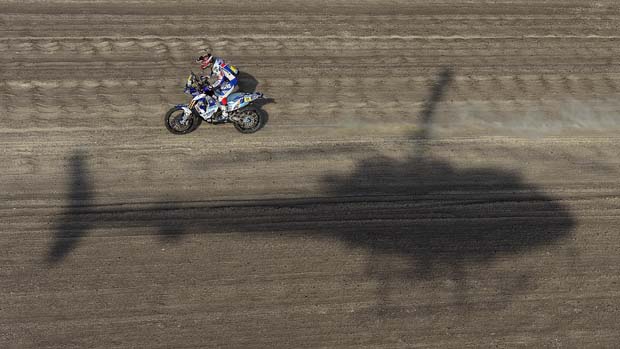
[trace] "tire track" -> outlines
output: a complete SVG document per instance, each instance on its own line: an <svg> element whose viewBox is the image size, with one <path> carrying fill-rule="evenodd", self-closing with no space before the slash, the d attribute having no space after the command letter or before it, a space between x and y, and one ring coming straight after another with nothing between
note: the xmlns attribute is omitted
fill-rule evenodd
<svg viewBox="0 0 620 349"><path fill-rule="evenodd" d="M575 86L583 85L581 93L596 87L605 90L597 92L604 92L611 94L618 92L618 85L616 81L620 81L620 73L606 73L608 74L587 75L567 74L538 74L494 76L480 75L459 75L454 78L456 89L463 93L467 90L505 90L512 84L516 84L520 93L530 89L558 91L558 93L575 92ZM167 78L163 79L89 79L41 80L6 80L0 82L0 90L5 94L25 93L35 88L41 89L37 94L41 94L45 91L62 90L57 94L92 95L98 89L107 93L118 91L120 95L126 90L138 90L146 92L155 89L161 89L161 92L177 91L179 95L183 95L178 90L182 88L182 78ZM345 95L356 87L385 85L390 87L399 86L405 91L427 85L432 82L432 78L423 75L402 77L395 76L381 77L335 77L331 78L297 77L261 79L258 86L269 89L281 88L287 91L295 91L290 95L304 95L308 93L330 96L334 96L336 91L342 91ZM474 95L460 94L467 99ZM566 87L567 81L571 82L572 87Z"/></svg>
<svg viewBox="0 0 620 349"><path fill-rule="evenodd" d="M58 17L41 14L12 13L1 17L6 24L0 32L8 36L25 36L29 35L44 36L50 33L80 36L72 33L88 32L92 31L114 35L119 33L140 35L145 30L156 35L177 34L183 35L188 32L196 32L202 29L200 23L210 23L209 32L216 35L228 35L224 28L234 24L240 37L251 34L269 34L273 32L303 34L308 32L337 35L352 33L371 34L378 31L384 33L414 33L448 35L467 33L481 35L491 32L488 28L494 28L493 34L509 35L516 31L531 35L540 35L541 33L565 35L583 33L598 35L612 35L616 33L615 24L618 19L617 10L596 11L591 9L577 13L557 7L546 15L528 13L512 14L506 13L486 14L478 9L461 14L448 15L423 13L423 9L418 5L408 11L387 15L376 12L372 15L341 14L352 11L333 6L329 16L330 21L325 21L325 15L312 10L302 17L297 13L289 13L284 19L282 15L269 13L259 16L248 16L246 11L232 15L221 13L221 16L214 17L194 8L183 11L183 15L169 13L163 16L155 16L145 13L117 15L106 13L84 15L80 13L69 16ZM30 24L34 19L40 25L34 29ZM169 12L177 12L182 5L175 8L169 8ZM184 23L182 29L170 23ZM549 21L553 22L554 26L548 26Z"/></svg>
<svg viewBox="0 0 620 349"><path fill-rule="evenodd" d="M0 83L0 90L5 98L11 98L12 102L6 106L10 108L31 106L34 98L35 113L46 107L76 105L82 107L93 105L103 107L119 107L139 103L142 98L148 99L150 104L168 105L176 99L185 99L184 95L180 93L180 83L176 79L154 80L136 80L132 79L118 80L104 79L100 80L9 80ZM394 77L386 81L384 78L338 78L332 79L302 78L270 79L258 85L258 89L279 100L278 109L286 109L290 104L308 103L314 105L322 105L329 101L341 104L333 108L356 110L367 107L371 104L392 103L401 107L421 102L423 98L422 87L429 85L433 80L421 76L417 77ZM454 82L454 92L449 94L451 101L487 101L492 104L502 101L528 101L535 102L545 99L567 98L577 94L583 99L589 95L598 99L606 95L610 97L617 96L620 74L605 74L593 80L591 75L521 75L492 77L482 76L457 76ZM360 86L375 86L374 90L364 89L360 90ZM400 90L404 92L393 94L392 90ZM128 101L126 96L136 96Z"/></svg>
<svg viewBox="0 0 620 349"><path fill-rule="evenodd" d="M33 52L49 55L66 52L88 55L108 55L121 52L133 55L140 52L144 54L169 54L179 51L195 53L207 47L230 55L245 55L252 52L276 51L280 53L291 51L313 51L331 50L333 54L351 51L380 50L393 50L397 46L399 51L408 51L415 49L432 56L442 51L458 55L461 51L463 56L476 55L477 50L489 56L504 55L508 56L517 55L547 55L554 50L563 51L567 56L580 52L585 55L596 56L592 53L618 52L617 43L620 35L553 35L487 36L387 35L383 36L371 35L367 36L327 35L323 36L301 35L296 36L260 35L250 35L242 38L190 36L176 36L162 37L152 36L130 37L34 37L0 38L0 48L11 54L19 53L27 55Z"/></svg>

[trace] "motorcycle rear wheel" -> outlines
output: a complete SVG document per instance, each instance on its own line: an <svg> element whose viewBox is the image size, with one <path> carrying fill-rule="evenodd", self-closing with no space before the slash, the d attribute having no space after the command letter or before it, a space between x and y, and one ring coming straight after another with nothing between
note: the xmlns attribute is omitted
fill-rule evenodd
<svg viewBox="0 0 620 349"><path fill-rule="evenodd" d="M248 108L237 112L238 121L234 121L234 127L240 132L246 134L254 133L260 129L262 125L262 118L258 109L252 108Z"/></svg>

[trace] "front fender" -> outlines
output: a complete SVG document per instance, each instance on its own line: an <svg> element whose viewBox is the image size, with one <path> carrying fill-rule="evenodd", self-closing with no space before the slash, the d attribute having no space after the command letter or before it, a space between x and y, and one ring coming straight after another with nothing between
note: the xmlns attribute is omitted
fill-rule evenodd
<svg viewBox="0 0 620 349"><path fill-rule="evenodd" d="M192 112L187 105L183 104L179 104L174 107L182 109L184 111L184 115L186 116L190 116L192 113Z"/></svg>

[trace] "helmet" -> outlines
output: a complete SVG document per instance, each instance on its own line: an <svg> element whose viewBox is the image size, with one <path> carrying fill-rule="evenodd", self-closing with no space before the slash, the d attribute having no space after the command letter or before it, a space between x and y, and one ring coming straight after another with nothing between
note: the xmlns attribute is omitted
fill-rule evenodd
<svg viewBox="0 0 620 349"><path fill-rule="evenodd" d="M196 59L196 63L200 63L201 64L200 68L204 70L212 65L215 58L211 53L207 53L206 55L202 55Z"/></svg>

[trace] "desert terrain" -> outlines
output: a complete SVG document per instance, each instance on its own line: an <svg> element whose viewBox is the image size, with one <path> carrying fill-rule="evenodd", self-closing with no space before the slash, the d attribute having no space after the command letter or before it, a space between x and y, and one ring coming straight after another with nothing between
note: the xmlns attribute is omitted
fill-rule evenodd
<svg viewBox="0 0 620 349"><path fill-rule="evenodd" d="M408 348L412 347L463 348L497 347L612 348L620 342L620 4L616 1L540 0L374 0L158 1L0 0L0 348ZM188 135L174 136L164 128L163 115L172 105L189 101L182 91L189 70L199 71L193 60L207 48L239 68L242 89L263 92L269 99L262 107L267 120L259 132L245 136L229 125L203 125Z"/></svg>

